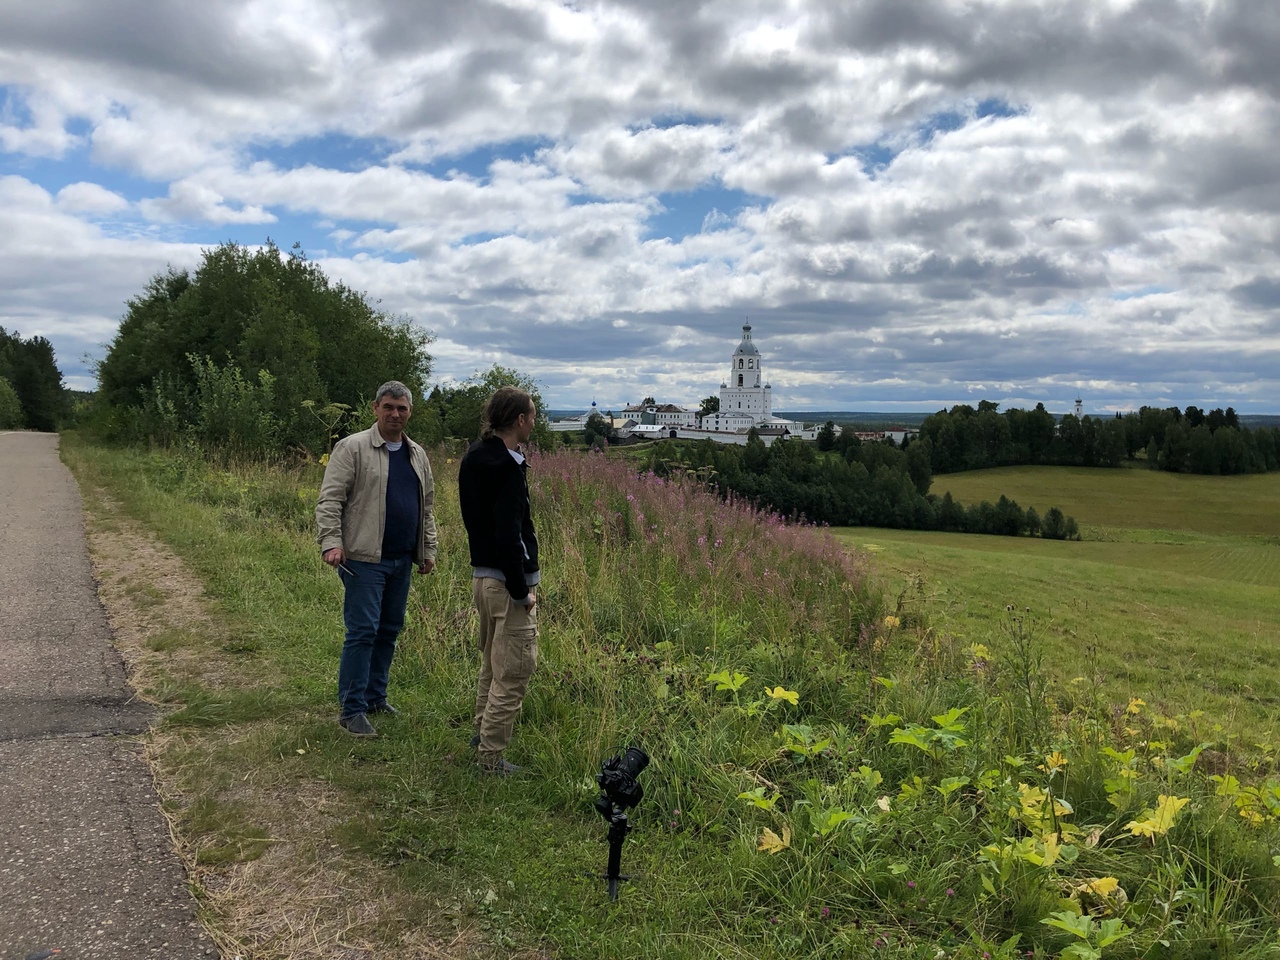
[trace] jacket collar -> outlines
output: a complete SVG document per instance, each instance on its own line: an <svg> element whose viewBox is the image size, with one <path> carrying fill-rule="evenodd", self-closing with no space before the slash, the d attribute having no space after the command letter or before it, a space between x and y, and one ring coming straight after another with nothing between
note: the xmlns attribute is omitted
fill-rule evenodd
<svg viewBox="0 0 1280 960"><path fill-rule="evenodd" d="M380 433L375 422L375 424L369 428L369 432L372 446L376 448L384 446L387 443ZM411 447L415 447L416 445L405 431L402 435L402 440L408 442Z"/></svg>

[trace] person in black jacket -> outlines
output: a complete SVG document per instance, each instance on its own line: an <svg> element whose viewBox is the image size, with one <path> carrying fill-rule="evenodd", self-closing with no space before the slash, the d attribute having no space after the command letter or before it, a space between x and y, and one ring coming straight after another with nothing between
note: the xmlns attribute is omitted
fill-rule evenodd
<svg viewBox="0 0 1280 960"><path fill-rule="evenodd" d="M477 761L483 771L505 776L522 770L503 757L537 660L536 586L540 581L537 538L532 523L526 475L528 466L522 451L531 436L537 413L529 393L514 387L502 387L487 401L482 417L481 439L472 444L460 463L458 479L461 511L469 542L473 576L473 594L480 621L479 642L481 657L474 717Z"/></svg>

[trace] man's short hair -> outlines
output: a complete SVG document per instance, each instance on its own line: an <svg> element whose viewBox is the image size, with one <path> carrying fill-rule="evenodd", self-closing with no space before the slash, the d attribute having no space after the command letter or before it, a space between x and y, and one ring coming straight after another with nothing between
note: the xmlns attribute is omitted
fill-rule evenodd
<svg viewBox="0 0 1280 960"><path fill-rule="evenodd" d="M374 406L378 405L384 396L389 396L395 399L405 399L411 407L413 402L411 391L400 381L393 380L383 383L377 390L374 400Z"/></svg>
<svg viewBox="0 0 1280 960"><path fill-rule="evenodd" d="M533 413L534 405L531 395L524 390L513 386L503 386L498 389L486 403L482 413L481 436L488 439L506 431L516 424L520 415Z"/></svg>

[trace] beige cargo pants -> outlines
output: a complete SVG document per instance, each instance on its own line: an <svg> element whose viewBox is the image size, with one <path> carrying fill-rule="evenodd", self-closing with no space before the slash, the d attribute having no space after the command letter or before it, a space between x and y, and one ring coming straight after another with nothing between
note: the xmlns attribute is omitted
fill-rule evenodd
<svg viewBox="0 0 1280 960"><path fill-rule="evenodd" d="M477 756L479 763L487 765L497 764L511 739L513 726L536 666L538 653L536 607L530 612L511 598L503 582L492 578L473 578L473 595L479 615L479 641L481 660L474 716L475 729L480 738Z"/></svg>

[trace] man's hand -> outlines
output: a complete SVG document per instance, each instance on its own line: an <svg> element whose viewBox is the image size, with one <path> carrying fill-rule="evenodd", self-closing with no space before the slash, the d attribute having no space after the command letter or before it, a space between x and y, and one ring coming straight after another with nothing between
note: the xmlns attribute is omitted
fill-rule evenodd
<svg viewBox="0 0 1280 960"><path fill-rule="evenodd" d="M522 605L527 613L532 613L534 607L536 603L535 591L531 590Z"/></svg>
<svg viewBox="0 0 1280 960"><path fill-rule="evenodd" d="M435 567L435 559L426 558L418 565L418 572L423 575L431 573Z"/></svg>
<svg viewBox="0 0 1280 960"><path fill-rule="evenodd" d="M336 569L343 565L345 561L345 554L343 548L332 548L322 553L322 561Z"/></svg>

